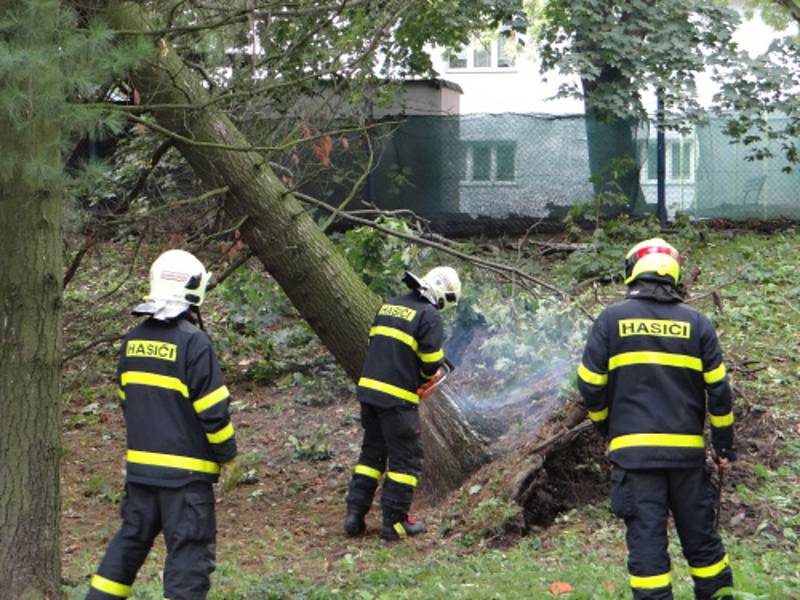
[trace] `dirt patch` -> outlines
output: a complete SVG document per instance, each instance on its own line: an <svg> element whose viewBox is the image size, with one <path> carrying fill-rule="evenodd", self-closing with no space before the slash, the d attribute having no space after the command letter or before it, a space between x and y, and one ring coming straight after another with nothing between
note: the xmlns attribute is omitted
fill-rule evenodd
<svg viewBox="0 0 800 600"><path fill-rule="evenodd" d="M541 468L536 472L534 480L530 482L529 487L534 492L526 496L523 513L525 526L529 529L549 527L559 514L603 500L608 494L610 464L606 457L605 445L600 437L592 431L586 431L575 437L571 442L548 453L545 457Z"/></svg>
<svg viewBox="0 0 800 600"><path fill-rule="evenodd" d="M300 574L320 581L341 580L340 560L384 547L379 538L380 510L368 514L368 535L355 540L343 536L344 497L361 438L357 402L350 396L324 406L298 405L299 387L284 390L246 385L233 386L237 411L233 416L242 453L248 457L251 483L239 485L218 499L219 542L217 559L237 564L242 570L267 575L271 573ZM427 520L430 534L409 541L418 556L440 549L463 553L484 547L507 548L532 531L544 536L558 514L602 501L608 494L608 466L602 441L591 431L583 431L562 447L556 447L543 457L530 500L522 510L511 498L520 473L533 466L531 457L521 452L509 454L475 473L462 487L434 507L422 495L414 502L416 515ZM118 502L122 495L125 437L121 413L112 403L102 405L96 414L82 415L80 406L70 407L66 414L64 442L67 452L62 473L64 576L71 585L86 582L98 564L107 543L119 525ZM751 537L764 522L770 523L772 506L747 504L734 489L740 484L757 490L756 464L776 469L783 463L781 431L799 427L764 409L737 411L737 444L741 458L723 490L722 526L738 537ZM569 413L550 430L569 428L577 417ZM163 562L164 548L160 541L149 563Z"/></svg>

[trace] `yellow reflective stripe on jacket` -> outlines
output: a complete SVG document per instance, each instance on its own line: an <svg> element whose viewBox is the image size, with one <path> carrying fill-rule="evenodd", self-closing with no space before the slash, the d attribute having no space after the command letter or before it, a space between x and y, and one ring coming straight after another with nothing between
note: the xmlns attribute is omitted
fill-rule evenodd
<svg viewBox="0 0 800 600"><path fill-rule="evenodd" d="M444 353L442 349L431 353L419 353L417 354L419 358L422 362L429 363L433 363L442 360L444 357Z"/></svg>
<svg viewBox="0 0 800 600"><path fill-rule="evenodd" d="M404 484L413 487L417 487L417 478L411 475L395 472L389 471L386 475L387 478L396 482Z"/></svg>
<svg viewBox="0 0 800 600"><path fill-rule="evenodd" d="M653 589L670 586L671 584L671 573L667 573L654 576L643 577L630 575L630 585L632 588L643 589Z"/></svg>
<svg viewBox="0 0 800 600"><path fill-rule="evenodd" d="M95 573L91 581L91 586L101 592L122 598L126 598L130 596L131 592L131 586L122 584L105 578Z"/></svg>
<svg viewBox="0 0 800 600"><path fill-rule="evenodd" d="M177 468L214 474L220 473L220 467L218 463L196 458L176 455L157 453L135 450L128 450L127 455L127 459L130 463L171 468Z"/></svg>
<svg viewBox="0 0 800 600"><path fill-rule="evenodd" d="M727 373L726 368L724 363L722 363L717 367L709 371L704 372L703 376L706 384L712 384L724 379Z"/></svg>
<svg viewBox="0 0 800 600"><path fill-rule="evenodd" d="M711 425L718 428L731 426L734 422L734 416L732 411L724 415L718 416L709 413Z"/></svg>
<svg viewBox="0 0 800 600"><path fill-rule="evenodd" d="M196 412L200 413L226 399L230 396L228 388L224 385L193 402L193 406Z"/></svg>
<svg viewBox="0 0 800 600"><path fill-rule="evenodd" d="M711 578L716 576L729 566L729 558L726 553L721 560L711 565L703 567L695 567L689 566L690 572L693 577L702 578Z"/></svg>
<svg viewBox="0 0 800 600"><path fill-rule="evenodd" d="M646 364L686 368L697 371L702 371L702 362L700 358L687 355L669 353L646 351L640 351L636 352L628 352L609 357L609 370L632 365Z"/></svg>
<svg viewBox="0 0 800 600"><path fill-rule="evenodd" d="M370 338L376 335L388 337L395 339L411 347L414 352L417 352L418 348L418 342L413 336L396 328L385 326L375 326L370 329Z"/></svg>
<svg viewBox="0 0 800 600"><path fill-rule="evenodd" d="M124 391L120 388L117 388L117 393L118 397L122 400L124 400L126 399L126 395Z"/></svg>
<svg viewBox="0 0 800 600"><path fill-rule="evenodd" d="M689 447L704 448L703 435L680 434L644 433L646 434L632 434L620 436L612 439L609 445L609 451L630 447L647 446L678 447Z"/></svg>
<svg viewBox="0 0 800 600"><path fill-rule="evenodd" d="M579 378L588 383L593 385L602 386L607 384L608 378L608 374L599 374L592 371L587 368L581 363L578 368L577 373Z"/></svg>
<svg viewBox="0 0 800 600"><path fill-rule="evenodd" d="M383 476L381 471L365 465L359 464L354 467L354 473L362 475L378 480Z"/></svg>
<svg viewBox="0 0 800 600"><path fill-rule="evenodd" d="M131 384L136 384L149 386L176 391L188 399L189 395L188 388L179 378L140 371L128 371L121 374L121 386L125 386Z"/></svg>
<svg viewBox="0 0 800 600"><path fill-rule="evenodd" d="M594 422L599 422L605 420L608 416L608 409L607 407L599 411L587 411L590 419Z"/></svg>
<svg viewBox="0 0 800 600"><path fill-rule="evenodd" d="M214 433L207 433L206 436L209 442L213 444L218 444L223 442L231 438L235 434L234 428L232 422L230 422L220 430Z"/></svg>
<svg viewBox="0 0 800 600"><path fill-rule="evenodd" d="M358 380L358 386L382 392L392 396L397 397L412 403L417 404L419 403L419 396L415 393L391 384L368 378L363 377Z"/></svg>

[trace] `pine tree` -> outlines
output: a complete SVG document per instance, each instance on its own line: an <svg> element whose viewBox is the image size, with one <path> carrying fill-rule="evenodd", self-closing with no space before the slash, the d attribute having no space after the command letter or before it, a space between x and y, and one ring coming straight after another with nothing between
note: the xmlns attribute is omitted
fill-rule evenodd
<svg viewBox="0 0 800 600"><path fill-rule="evenodd" d="M97 26L78 27L77 15L62 9L58 0L8 0L0 5L0 477L0 597L21 600L60 597L59 488L61 440L62 282L63 276L62 235L64 184L63 149L71 134L114 123L107 113L86 111L68 100L98 92L98 82L108 82L116 68L123 68L138 57L134 46L112 46L109 31Z"/></svg>

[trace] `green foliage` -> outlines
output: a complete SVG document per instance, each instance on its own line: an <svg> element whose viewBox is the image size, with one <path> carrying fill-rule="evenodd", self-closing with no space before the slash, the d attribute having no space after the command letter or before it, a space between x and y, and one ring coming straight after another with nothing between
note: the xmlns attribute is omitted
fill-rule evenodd
<svg viewBox="0 0 800 600"><path fill-rule="evenodd" d="M467 44L471 35L476 32L494 30L500 23L509 23L518 28L524 28L524 23L518 18L522 11L522 0L463 0L459 2L451 2L444 0L436 0L422 5L416 10L408 11L398 25L395 35L395 42L400 48L397 55L403 68L401 75L429 73L431 68L430 56L425 45L448 47L458 47ZM389 61L384 64L384 74L390 74Z"/></svg>
<svg viewBox="0 0 800 600"><path fill-rule="evenodd" d="M729 63L733 58L731 37L738 21L737 14L721 3L698 0L673 0L658 2L609 2L602 0L543 0L533 18L538 22L542 71L557 69L564 75L577 76L584 83L573 82L561 85L560 95L587 98L592 115L603 121L624 120L648 121L648 114L642 102L642 94L646 89L662 88L666 111L665 120L669 126L679 126L700 116L703 112L696 98L695 76L709 64Z"/></svg>
<svg viewBox="0 0 800 600"><path fill-rule="evenodd" d="M230 369L228 377L235 377L234 370L238 370L238 376L266 385L274 384L280 390L299 387L294 399L298 404L310 406L324 406L351 395L352 383L338 364L332 361L309 324L301 319L280 287L267 275L259 269L246 267L240 269L219 286L223 301L214 317L219 323L213 333L216 349Z"/></svg>
<svg viewBox="0 0 800 600"><path fill-rule="evenodd" d="M0 180L19 174L28 179L61 185L63 175L60 168L54 169L49 159L53 152L60 153L68 148L59 146L75 142L71 136L96 133L103 128L118 132L121 127L121 115L116 112L83 107L81 103L91 98L102 97L109 82L146 56L147 52L143 41L116 42L110 30L99 22L93 21L79 28L77 15L62 3L51 0L35 0L17 3L22 8L16 12L4 11L0 23L0 79L3 83L0 93L0 115L16 126L15 136L42 136L36 146L41 152L38 156L24 156L9 152L0 156ZM44 123L56 127L60 135L44 135ZM62 90L62 94L38 93L44 88ZM30 86L30 77L36 77L37 86Z"/></svg>
<svg viewBox="0 0 800 600"><path fill-rule="evenodd" d="M601 174L594 174L590 178L596 189L603 189L599 193L595 194L589 202L578 204L570 208L564 220L567 229L575 233L575 221L590 218L594 221L594 226L599 228L602 215L625 213L624 209L630 205L630 200L623 187L630 175L637 170L637 161L630 157L618 157L610 160Z"/></svg>
<svg viewBox="0 0 800 600"><path fill-rule="evenodd" d="M106 503L117 504L122 500L124 492L123 488L118 482L110 483L100 476L93 476L86 480L84 488L84 495L91 498L91 503Z"/></svg>
<svg viewBox="0 0 800 600"><path fill-rule="evenodd" d="M794 39L786 38L772 43L764 55L752 59L746 52L741 52L735 65L714 77L721 88L714 98L717 112L725 121L725 132L733 140L749 147L748 160L763 160L783 155L787 163L782 170L788 173L800 159L800 148L797 141L800 131L798 120L800 110L793 90L800 80L800 49Z"/></svg>
<svg viewBox="0 0 800 600"><path fill-rule="evenodd" d="M794 21L789 5L779 0L745 0L744 5L746 18L752 18L757 13L765 23L776 30L781 31L791 27Z"/></svg>
<svg viewBox="0 0 800 600"><path fill-rule="evenodd" d="M351 265L373 292L382 297L388 297L396 295L402 286L400 279L404 271L410 269L419 263L422 258L430 253L395 237L388 236L370 227L363 226L348 230L340 239L339 247L348 259ZM389 218L381 218L378 223L392 230L403 233L412 233L404 220Z"/></svg>
<svg viewBox="0 0 800 600"><path fill-rule="evenodd" d="M689 243L701 241L705 238L703 225L691 222L685 214L677 214L673 229L669 235L662 234L660 226L652 214L642 218L634 218L622 213L619 217L604 221L593 231L587 241L588 246L573 252L559 269L563 271L561 277L575 285L588 280L611 281L620 281L623 276L624 258L631 246L645 239L653 237L663 237L681 250ZM584 234L568 217L566 221L570 225L573 240L584 240Z"/></svg>
<svg viewBox="0 0 800 600"><path fill-rule="evenodd" d="M329 432L322 428L313 434L298 434L297 436L290 434L287 439L288 445L292 448L294 459L310 462L320 462L329 460L333 455L333 451L328 444L324 441Z"/></svg>
<svg viewBox="0 0 800 600"><path fill-rule="evenodd" d="M506 550L489 550L483 534L493 534L505 518L513 517L514 506L495 494L492 483L468 485L439 512L431 511L429 521L437 518L443 538L418 545L414 540L388 548L378 539L368 537L353 544L343 541L331 559L320 559L319 570L291 571L284 559L294 568L296 555L324 551L327 546L311 541L298 550L296 533L270 526L245 541L252 555L239 548L226 550L225 535L220 536L222 560L214 574L210 600L281 598L350 599L484 599L549 598L548 586L557 581L568 582L575 590L564 598L600 600L621 600L630 596L625 565L624 525L611 516L606 502L566 513L546 535L531 534ZM800 505L796 491L800 482L800 444L792 435L797 422L796 389L799 385L794 343L800 323L800 311L794 308L800 295L794 262L786 259L800 253L800 237L793 233L764 236L738 232L735 236L697 230L677 233L692 265L703 269L691 293L700 297L715 289L722 295L723 313L715 314L709 297L693 304L714 318L729 366L746 356L767 368L749 377L731 369L736 387L769 406L750 405L751 410L770 410L770 423L791 423L791 429L775 430L776 447L784 446L782 454L755 467L756 478L740 478L734 497L760 516L754 531L727 531L724 510L722 534L735 572L737 598L765 600L795 597L800 586L797 558ZM455 327L460 319L486 320L500 332L527 310L551 312L549 305L517 304L503 312L499 308L518 295L479 274L464 268L466 280L475 293L461 308L465 314L452 313ZM327 429L304 432L287 441L287 450L295 460L314 462L327 455ZM145 599L161 597L163 555L154 550L138 577L132 598ZM676 598L691 598L693 585L676 536L669 540ZM67 574L67 581L82 581L64 591L70 600L86 597L86 575L95 569L98 547L86 543L86 560ZM449 533L470 519L480 525L456 542ZM543 339L560 339L565 348L573 342L554 334L562 325L558 314L550 315L554 330ZM600 299L605 303L618 297L619 285L599 287ZM99 479L88 484L92 494L104 494L103 483ZM285 386L302 385L302 380L292 371ZM301 481L286 491L293 499L303 486Z"/></svg>
<svg viewBox="0 0 800 600"><path fill-rule="evenodd" d="M456 320L452 324L451 338L456 338L472 329L475 322L480 322L487 336L480 347L481 362L470 366L479 373L483 371L499 373L511 378L521 377L525 378L538 376L550 371L562 360L568 359L576 350L587 326L585 319L578 315L573 307L566 303L547 297L536 299L526 294L509 295L509 290L498 289L495 285L471 285L464 294L463 306L459 306Z"/></svg>
<svg viewBox="0 0 800 600"><path fill-rule="evenodd" d="M299 394L295 398L296 403L308 406L327 406L342 398L347 398L352 396L354 392L354 385L345 372L330 360L324 360L312 368L308 377L303 377Z"/></svg>

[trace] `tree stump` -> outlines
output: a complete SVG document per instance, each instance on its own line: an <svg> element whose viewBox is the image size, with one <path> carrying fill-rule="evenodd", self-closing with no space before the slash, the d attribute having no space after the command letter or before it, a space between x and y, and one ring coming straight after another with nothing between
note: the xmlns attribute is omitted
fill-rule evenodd
<svg viewBox="0 0 800 600"><path fill-rule="evenodd" d="M488 441L477 433L462 414L452 396L452 392L447 386L443 386L421 403L421 441L425 457L420 490L434 503L443 498L450 492L456 489L470 476L482 466L491 460L488 448Z"/></svg>

